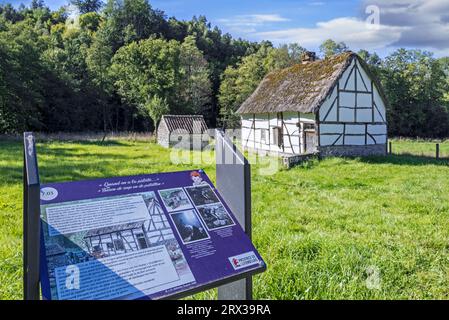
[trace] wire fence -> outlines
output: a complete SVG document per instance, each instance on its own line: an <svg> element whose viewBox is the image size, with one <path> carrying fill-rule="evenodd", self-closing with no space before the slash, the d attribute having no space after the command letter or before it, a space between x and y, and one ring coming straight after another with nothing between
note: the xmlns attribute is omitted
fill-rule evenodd
<svg viewBox="0 0 449 320"><path fill-rule="evenodd" d="M449 160L449 139L437 140L433 140L402 138L393 138L388 140L388 154L393 155L405 155L428 158ZM117 140L140 141L155 141L154 135L147 133L125 132L108 132L106 135L102 132L86 132L74 133L59 132L55 133L36 133L36 136L39 141L89 141L104 142ZM2 134L0 140L15 140L19 141L23 136L16 134L8 135ZM240 141L235 141L238 145Z"/></svg>
<svg viewBox="0 0 449 320"><path fill-rule="evenodd" d="M103 132L66 132L44 133L36 132L35 136L38 141L111 141L116 140L139 141L150 141L155 140L155 136L150 133L126 132L107 132L106 134ZM18 134L0 134L0 140L15 140L20 141L23 139L22 135Z"/></svg>
<svg viewBox="0 0 449 320"><path fill-rule="evenodd" d="M391 139L388 143L388 153L392 155L409 155L429 158L440 159L449 159L449 140L431 140L409 139Z"/></svg>

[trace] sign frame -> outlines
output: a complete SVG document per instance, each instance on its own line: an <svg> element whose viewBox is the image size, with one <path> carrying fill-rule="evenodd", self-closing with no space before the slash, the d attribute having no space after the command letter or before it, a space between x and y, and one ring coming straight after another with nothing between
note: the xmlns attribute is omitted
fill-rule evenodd
<svg viewBox="0 0 449 320"><path fill-rule="evenodd" d="M44 241L41 232L40 203L40 184L34 134L27 131L24 135L24 193L23 224L24 228L23 239L24 243L23 250L23 264L24 272L23 279L25 300L40 300L40 288L39 269L46 267L45 258L40 251L40 246ZM250 166L248 162L224 133L216 130L217 170L216 188L249 238L251 239L251 209ZM218 287L218 299L252 299L252 275L266 271L266 265L264 264L258 268L217 280L161 298L162 299L179 299L207 290ZM235 181L240 181L243 189L236 194ZM148 300L147 295L137 300ZM229 156L233 159L230 163ZM229 176L235 178L229 180Z"/></svg>

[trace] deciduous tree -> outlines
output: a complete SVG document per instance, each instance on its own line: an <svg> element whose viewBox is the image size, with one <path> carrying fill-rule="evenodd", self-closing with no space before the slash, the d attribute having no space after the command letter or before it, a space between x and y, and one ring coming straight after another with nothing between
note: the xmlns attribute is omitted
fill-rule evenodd
<svg viewBox="0 0 449 320"><path fill-rule="evenodd" d="M328 39L322 43L319 48L321 53L324 57L328 57L337 54L347 51L348 49L347 45L343 42L338 42L338 43L331 39Z"/></svg>
<svg viewBox="0 0 449 320"><path fill-rule="evenodd" d="M103 5L103 1L101 0L70 0L71 4L77 7L80 13L83 14L91 12L98 12L101 8Z"/></svg>
<svg viewBox="0 0 449 320"><path fill-rule="evenodd" d="M118 92L126 102L136 105L143 114L148 114L146 106L151 105L153 98L157 97L164 100L170 107L176 104L176 91L179 78L179 66L180 44L174 40L168 41L160 39L148 39L137 42L133 42L119 49L113 58L113 63L111 68L115 81L115 86Z"/></svg>
<svg viewBox="0 0 449 320"><path fill-rule="evenodd" d="M179 109L183 109L184 113L188 112L196 114L204 110L206 105L211 103L212 86L210 78L210 71L208 62L204 58L202 53L196 46L196 42L194 36L188 36L185 39L180 48L180 68L179 95L181 104Z"/></svg>

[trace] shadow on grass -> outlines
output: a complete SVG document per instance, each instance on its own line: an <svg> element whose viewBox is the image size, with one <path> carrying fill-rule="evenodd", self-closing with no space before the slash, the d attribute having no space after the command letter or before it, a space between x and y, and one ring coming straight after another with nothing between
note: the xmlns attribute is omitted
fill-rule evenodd
<svg viewBox="0 0 449 320"><path fill-rule="evenodd" d="M42 183L62 181L72 181L114 176L109 163L121 163L125 164L131 161L140 161L145 160L148 166L157 164L158 162L150 156L144 154L136 156L128 152L118 153L106 152L97 152L97 151L82 153L72 148L54 147L41 144L37 146L38 160ZM0 184L21 183L23 172L23 147L21 141L13 142L8 142L0 141L0 160L5 161L5 165L0 166ZM41 156L46 156L56 159L52 161L39 161ZM99 172L98 176L93 176L87 173L94 168ZM96 142L89 142L83 141L78 144L96 145ZM79 161L72 157L86 157L86 161ZM127 145L118 142L109 145ZM108 146L107 142L98 146Z"/></svg>
<svg viewBox="0 0 449 320"><path fill-rule="evenodd" d="M428 165L449 166L449 158L441 159L436 159L435 157L425 156L419 156L411 154L400 154L402 155L393 154L391 155L383 156L376 156L361 158L360 159L361 162L372 164L389 164L398 165L419 166Z"/></svg>
<svg viewBox="0 0 449 320"><path fill-rule="evenodd" d="M151 159L146 155L141 155L137 156L130 152L124 149L123 153L113 152L106 152L102 151L108 149L100 149L89 151L89 149L82 149L58 147L49 147L44 145L40 145L36 147L38 156L49 156L51 157L68 159L71 157L92 157L96 159L100 159L101 161L116 160L132 160Z"/></svg>
<svg viewBox="0 0 449 320"><path fill-rule="evenodd" d="M58 141L56 142L65 143L71 143L83 145L92 146L123 146L128 145L124 142L123 142L115 140L104 140L106 141L97 140L93 141L93 140L86 141L86 140L72 140L70 141Z"/></svg>

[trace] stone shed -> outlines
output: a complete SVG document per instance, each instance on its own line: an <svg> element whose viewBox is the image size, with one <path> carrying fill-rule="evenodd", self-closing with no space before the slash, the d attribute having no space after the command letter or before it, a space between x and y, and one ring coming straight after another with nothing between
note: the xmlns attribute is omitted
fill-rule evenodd
<svg viewBox="0 0 449 320"><path fill-rule="evenodd" d="M208 128L203 116L201 115L164 115L159 124L157 131L157 140L160 145L167 148L172 147L194 150L199 150L203 148L208 144L209 140Z"/></svg>

